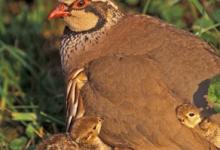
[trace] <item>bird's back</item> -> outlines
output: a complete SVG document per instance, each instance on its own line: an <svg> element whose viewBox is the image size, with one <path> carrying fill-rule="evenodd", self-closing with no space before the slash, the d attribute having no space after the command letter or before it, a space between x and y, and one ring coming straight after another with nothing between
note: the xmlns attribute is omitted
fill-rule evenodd
<svg viewBox="0 0 220 150"><path fill-rule="evenodd" d="M118 24L112 27L112 29L108 32L106 37L102 39L100 43L89 48L89 51L81 53L80 55L72 56L71 69L82 67L86 64L93 60L105 56L122 55L148 55L152 59L156 61L161 72L164 80L172 90L183 98L187 98L194 99L194 102L200 104L198 99L202 99L202 94L205 94L205 90L207 90L207 85L209 79L215 75L220 73L220 57L215 55L213 49L205 42L188 32L178 29L173 26L163 22L158 19L148 16L132 15L134 16L127 16L120 20Z"/></svg>
<svg viewBox="0 0 220 150"><path fill-rule="evenodd" d="M151 150L158 149L193 150L197 149L204 150L208 149L210 145L204 140L195 134L189 129L182 126L176 118L175 114L175 110L178 105L183 102L182 100L172 94L163 81L155 61L146 56L131 56L121 57L109 56L93 61L89 66L87 70L89 75L89 83L82 89L82 93L86 109L86 115L99 115L104 117L105 119L101 133L101 137L109 144L130 146L138 150L146 149Z"/></svg>

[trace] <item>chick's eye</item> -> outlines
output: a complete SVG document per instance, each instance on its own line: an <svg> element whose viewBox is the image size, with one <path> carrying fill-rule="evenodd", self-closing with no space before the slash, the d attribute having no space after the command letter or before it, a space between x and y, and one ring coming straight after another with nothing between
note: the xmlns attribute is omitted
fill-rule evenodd
<svg viewBox="0 0 220 150"><path fill-rule="evenodd" d="M189 113L189 116L192 117L196 114L193 113Z"/></svg>

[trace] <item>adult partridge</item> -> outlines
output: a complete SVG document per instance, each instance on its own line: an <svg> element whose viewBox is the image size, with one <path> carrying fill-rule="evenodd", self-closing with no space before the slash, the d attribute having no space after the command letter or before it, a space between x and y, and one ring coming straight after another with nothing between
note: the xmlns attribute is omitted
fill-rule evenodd
<svg viewBox="0 0 220 150"><path fill-rule="evenodd" d="M49 18L53 18L62 17L67 26L62 39L60 51L62 67L67 81L67 113L68 117L67 124L68 129L73 120L84 115L104 116L105 120L101 136L106 142L115 146L120 145L127 145L136 149L176 149L191 150L198 149L202 150L208 149L210 145L199 137L195 137L190 129L183 128L175 118L175 108L185 99L186 102L193 101L197 105L203 104L202 97L206 91L208 79L220 72L220 58L214 54L212 48L206 43L189 33L174 27L150 16L136 15L129 16L122 13L115 4L108 0L59 0L58 6L50 13Z"/></svg>

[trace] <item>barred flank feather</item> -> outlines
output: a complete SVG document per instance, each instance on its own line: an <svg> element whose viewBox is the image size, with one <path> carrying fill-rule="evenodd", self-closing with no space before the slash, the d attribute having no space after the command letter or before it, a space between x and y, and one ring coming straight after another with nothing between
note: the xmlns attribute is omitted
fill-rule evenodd
<svg viewBox="0 0 220 150"><path fill-rule="evenodd" d="M66 130L68 133L71 124L73 123L75 119L82 117L85 111L84 110L82 98L80 95L80 89L83 87L87 80L87 78L84 73L83 74L84 69L80 69L76 71L75 71L71 79L69 80L67 88L66 101L66 105L67 111L66 116L67 114ZM82 77L83 75L83 79Z"/></svg>

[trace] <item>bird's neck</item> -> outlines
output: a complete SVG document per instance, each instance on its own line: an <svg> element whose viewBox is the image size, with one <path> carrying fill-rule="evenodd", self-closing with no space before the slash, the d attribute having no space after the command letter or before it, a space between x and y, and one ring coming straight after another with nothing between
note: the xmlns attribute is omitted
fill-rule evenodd
<svg viewBox="0 0 220 150"><path fill-rule="evenodd" d="M70 66L67 65L70 63L68 63L72 58L73 55L77 55L76 56L81 54L84 52L89 51L91 47L96 45L100 43L102 38L107 35L108 30L118 22L124 15L118 10L113 10L115 11L109 10L108 15L108 16L104 25L98 29L97 30L93 30L80 32L76 32L72 31L67 27L65 28L64 35L62 39L60 50L61 60L61 62L64 73L68 72Z"/></svg>
<svg viewBox="0 0 220 150"><path fill-rule="evenodd" d="M81 147L86 147L92 149L93 148L95 150L112 150L112 147L106 144L98 137L97 137L92 140L93 141L88 144L85 144Z"/></svg>

